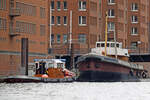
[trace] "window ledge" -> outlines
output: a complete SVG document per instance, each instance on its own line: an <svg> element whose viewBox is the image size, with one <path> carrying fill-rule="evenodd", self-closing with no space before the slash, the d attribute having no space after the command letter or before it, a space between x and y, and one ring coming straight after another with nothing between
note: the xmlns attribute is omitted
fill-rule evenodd
<svg viewBox="0 0 150 100"><path fill-rule="evenodd" d="M117 3L108 3L108 5L115 5Z"/></svg>
<svg viewBox="0 0 150 100"><path fill-rule="evenodd" d="M130 10L133 12L138 12L138 10Z"/></svg>
<svg viewBox="0 0 150 100"><path fill-rule="evenodd" d="M79 11L86 11L86 9L79 9Z"/></svg>
<svg viewBox="0 0 150 100"><path fill-rule="evenodd" d="M79 24L79 26L88 26L85 24Z"/></svg>
<svg viewBox="0 0 150 100"><path fill-rule="evenodd" d="M61 24L57 24L57 26L61 26Z"/></svg>
<svg viewBox="0 0 150 100"><path fill-rule="evenodd" d="M57 9L57 11L61 11L61 9Z"/></svg>
<svg viewBox="0 0 150 100"><path fill-rule="evenodd" d="M132 36L137 36L138 34L139 33L134 34L136 33L132 34L134 33L131 33Z"/></svg>
<svg viewBox="0 0 150 100"><path fill-rule="evenodd" d="M64 9L62 10L67 11L69 9Z"/></svg>
<svg viewBox="0 0 150 100"><path fill-rule="evenodd" d="M115 18L115 16L108 16L108 18Z"/></svg>
<svg viewBox="0 0 150 100"><path fill-rule="evenodd" d="M139 22L130 22L133 24L137 24Z"/></svg>

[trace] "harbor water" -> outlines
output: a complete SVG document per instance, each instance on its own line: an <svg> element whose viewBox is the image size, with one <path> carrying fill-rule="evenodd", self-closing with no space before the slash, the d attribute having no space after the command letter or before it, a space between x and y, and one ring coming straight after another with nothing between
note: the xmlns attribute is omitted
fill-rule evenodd
<svg viewBox="0 0 150 100"><path fill-rule="evenodd" d="M0 100L150 100L150 83L148 82L124 82L104 83L99 83L91 82L93 83L87 82L74 82L72 83L18 83L12 84L4 83L0 83Z"/></svg>

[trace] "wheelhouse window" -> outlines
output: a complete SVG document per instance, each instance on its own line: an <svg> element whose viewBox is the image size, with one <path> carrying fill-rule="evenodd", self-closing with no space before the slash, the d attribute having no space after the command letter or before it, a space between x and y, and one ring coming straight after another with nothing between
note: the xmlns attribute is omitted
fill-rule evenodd
<svg viewBox="0 0 150 100"><path fill-rule="evenodd" d="M53 63L49 63L48 66L50 68L54 68L54 64Z"/></svg>

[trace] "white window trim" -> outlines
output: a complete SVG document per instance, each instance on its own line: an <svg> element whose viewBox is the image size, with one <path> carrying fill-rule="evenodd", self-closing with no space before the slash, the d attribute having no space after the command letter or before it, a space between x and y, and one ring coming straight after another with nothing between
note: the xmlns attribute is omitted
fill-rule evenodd
<svg viewBox="0 0 150 100"><path fill-rule="evenodd" d="M78 19L78 22L79 26L87 26L87 15L86 18L86 24L82 24L83 20L83 16L81 16L81 25L79 22L80 19ZM78 18L79 18L79 17L78 16Z"/></svg>
<svg viewBox="0 0 150 100"><path fill-rule="evenodd" d="M135 18L134 18L134 20L133 20L133 16L131 16L131 23L135 24L138 23L138 17L136 16L137 17L137 21L135 21ZM135 16L134 17L135 17Z"/></svg>
<svg viewBox="0 0 150 100"><path fill-rule="evenodd" d="M137 24L138 22L139 21L135 22L130 22L133 24Z"/></svg>
<svg viewBox="0 0 150 100"><path fill-rule="evenodd" d="M108 33L111 32L115 31L115 22L114 24L114 29L110 28L110 30L108 26ZM112 28L112 25L111 26Z"/></svg>
<svg viewBox="0 0 150 100"><path fill-rule="evenodd" d="M117 3L113 2L108 2L108 5L115 5Z"/></svg>
<svg viewBox="0 0 150 100"><path fill-rule="evenodd" d="M85 1L81 1L81 9L79 5L77 6L79 7L78 10L81 11L86 11L87 8L84 9L83 6L83 2L85 2ZM88 2L86 2L86 3L87 3ZM87 7L87 4L86 5Z"/></svg>
<svg viewBox="0 0 150 100"><path fill-rule="evenodd" d="M115 16L108 16L108 18L115 18Z"/></svg>
<svg viewBox="0 0 150 100"><path fill-rule="evenodd" d="M114 9L110 9L108 10L108 13L110 12L110 17L109 14L108 14L108 18L115 18L115 14L114 14L114 16L111 15L112 12ZM116 13L114 12L114 13Z"/></svg>
<svg viewBox="0 0 150 100"><path fill-rule="evenodd" d="M64 24L64 16L63 19L63 25L66 26L67 26L67 15L66 18L66 24Z"/></svg>
<svg viewBox="0 0 150 100"><path fill-rule="evenodd" d="M133 10L132 7L133 9L133 5L131 5L131 10L131 11L136 12L139 10L137 9L135 9L135 5ZM135 3L134 2L134 4L135 4Z"/></svg>
<svg viewBox="0 0 150 100"><path fill-rule="evenodd" d="M115 5L117 3L108 3L108 5Z"/></svg>
<svg viewBox="0 0 150 100"><path fill-rule="evenodd" d="M131 9L132 12L138 12L138 10L133 10Z"/></svg>
<svg viewBox="0 0 150 100"><path fill-rule="evenodd" d="M138 35L138 29L136 34L134 29L134 33L132 30L133 29L132 27L131 29L131 35ZM135 29L135 26L134 28Z"/></svg>

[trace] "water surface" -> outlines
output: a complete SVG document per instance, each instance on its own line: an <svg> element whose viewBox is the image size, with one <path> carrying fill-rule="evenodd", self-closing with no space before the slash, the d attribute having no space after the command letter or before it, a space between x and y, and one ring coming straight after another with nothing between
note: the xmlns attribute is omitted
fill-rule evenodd
<svg viewBox="0 0 150 100"><path fill-rule="evenodd" d="M77 82L73 82L75 83L18 83L12 84L0 83L0 100L150 100L150 82L125 82L107 83L94 83L96 82L91 83L87 82L83 83Z"/></svg>

